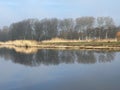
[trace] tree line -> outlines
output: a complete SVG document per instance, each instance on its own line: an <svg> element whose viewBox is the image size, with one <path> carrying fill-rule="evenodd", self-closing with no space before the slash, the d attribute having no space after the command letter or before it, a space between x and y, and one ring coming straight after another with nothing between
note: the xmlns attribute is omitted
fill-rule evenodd
<svg viewBox="0 0 120 90"><path fill-rule="evenodd" d="M78 39L82 40L91 39L112 39L116 37L116 33L120 30L120 27L116 25L113 19L114 18L108 17L97 17L97 18L90 16L92 17L85 16L87 17L80 17L75 19L69 18L65 19L61 19L53 18L49 19L47 18L39 20L40 19L29 19L14 23L13 23L8 27L9 26L4 26L0 31L0 41L17 40L38 40L36 41L48 40L57 37L65 39Z"/></svg>

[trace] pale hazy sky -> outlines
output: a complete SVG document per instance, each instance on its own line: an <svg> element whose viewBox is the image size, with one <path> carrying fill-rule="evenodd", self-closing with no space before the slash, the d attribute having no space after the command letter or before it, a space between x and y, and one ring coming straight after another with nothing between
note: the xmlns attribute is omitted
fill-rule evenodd
<svg viewBox="0 0 120 90"><path fill-rule="evenodd" d="M40 19L45 18L54 18L52 17L61 18L76 18L82 16L92 16L96 17L101 16L109 16L113 17L116 21L120 23L120 0L0 0L0 27L4 26L5 25L9 25L14 22L20 21L24 19L32 18L36 18Z"/></svg>

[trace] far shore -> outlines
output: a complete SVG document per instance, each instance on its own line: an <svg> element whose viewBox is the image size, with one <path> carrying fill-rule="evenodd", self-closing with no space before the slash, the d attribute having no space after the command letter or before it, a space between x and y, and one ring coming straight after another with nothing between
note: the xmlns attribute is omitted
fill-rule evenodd
<svg viewBox="0 0 120 90"><path fill-rule="evenodd" d="M120 51L120 42L119 42L115 39L110 39L104 40L106 39L100 40L64 40L56 38L57 39L48 40L39 42L31 40L17 40L4 42L0 42L0 47L3 48L3 47L8 48L13 48L13 49L17 47L18 48L29 48L44 49L64 49L64 50L68 49L79 50L84 49L99 50L115 50L119 51L118 50Z"/></svg>

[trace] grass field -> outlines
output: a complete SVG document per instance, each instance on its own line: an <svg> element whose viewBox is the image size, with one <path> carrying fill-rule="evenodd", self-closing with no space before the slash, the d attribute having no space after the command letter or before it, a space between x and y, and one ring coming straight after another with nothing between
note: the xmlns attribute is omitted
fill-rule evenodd
<svg viewBox="0 0 120 90"><path fill-rule="evenodd" d="M30 47L45 49L97 49L101 50L99 49L115 50L120 50L120 42L116 42L118 41L114 39L113 41L113 39L105 40L106 39L102 40L67 40L56 38L55 39L42 41L40 42L35 41L31 40L19 40L4 42L5 43L1 42L0 45L3 47L9 47L11 46L14 47L12 46L17 47L32 48Z"/></svg>

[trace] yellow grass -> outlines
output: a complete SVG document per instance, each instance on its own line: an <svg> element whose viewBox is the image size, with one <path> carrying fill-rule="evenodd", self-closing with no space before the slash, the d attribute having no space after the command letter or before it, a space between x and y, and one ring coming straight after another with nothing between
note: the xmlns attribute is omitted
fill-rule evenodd
<svg viewBox="0 0 120 90"><path fill-rule="evenodd" d="M41 42L40 43L34 40L17 40L4 42L0 42L0 46L1 48L4 47L11 49L13 49L17 52L22 52L27 54L28 53L34 53L38 51L36 50L41 48L42 49L53 48L58 49L56 48L61 49L59 48L66 49L119 49L120 51L119 45L119 41L118 43L116 39L101 39L103 40L98 39L92 40L94 39L84 40L70 40L58 38L54 38L50 40L45 40ZM114 42L112 43L105 43L107 42ZM99 43L96 43L97 42ZM104 44L101 44L102 43Z"/></svg>
<svg viewBox="0 0 120 90"><path fill-rule="evenodd" d="M60 42L110 42L108 41L113 42L117 42L117 39L94 39L80 40L71 40L59 38L54 38L50 40L45 40L41 42L43 43L47 43Z"/></svg>
<svg viewBox="0 0 120 90"><path fill-rule="evenodd" d="M96 40L91 39L91 40L88 41L91 42L93 41L96 42L117 42L117 39L94 39Z"/></svg>
<svg viewBox="0 0 120 90"><path fill-rule="evenodd" d="M59 38L55 37L57 38L53 38L50 40L45 40L41 42L43 43L47 43L60 42L80 42L80 40L71 40Z"/></svg>
<svg viewBox="0 0 120 90"><path fill-rule="evenodd" d="M14 41L8 41L3 44L18 46L33 46L37 45L37 41L31 40L16 40Z"/></svg>
<svg viewBox="0 0 120 90"><path fill-rule="evenodd" d="M10 45L6 45L4 46L0 46L0 48L4 48L13 49L17 52L21 53L30 54L36 53L38 50L37 48L29 48L21 47L17 47Z"/></svg>

